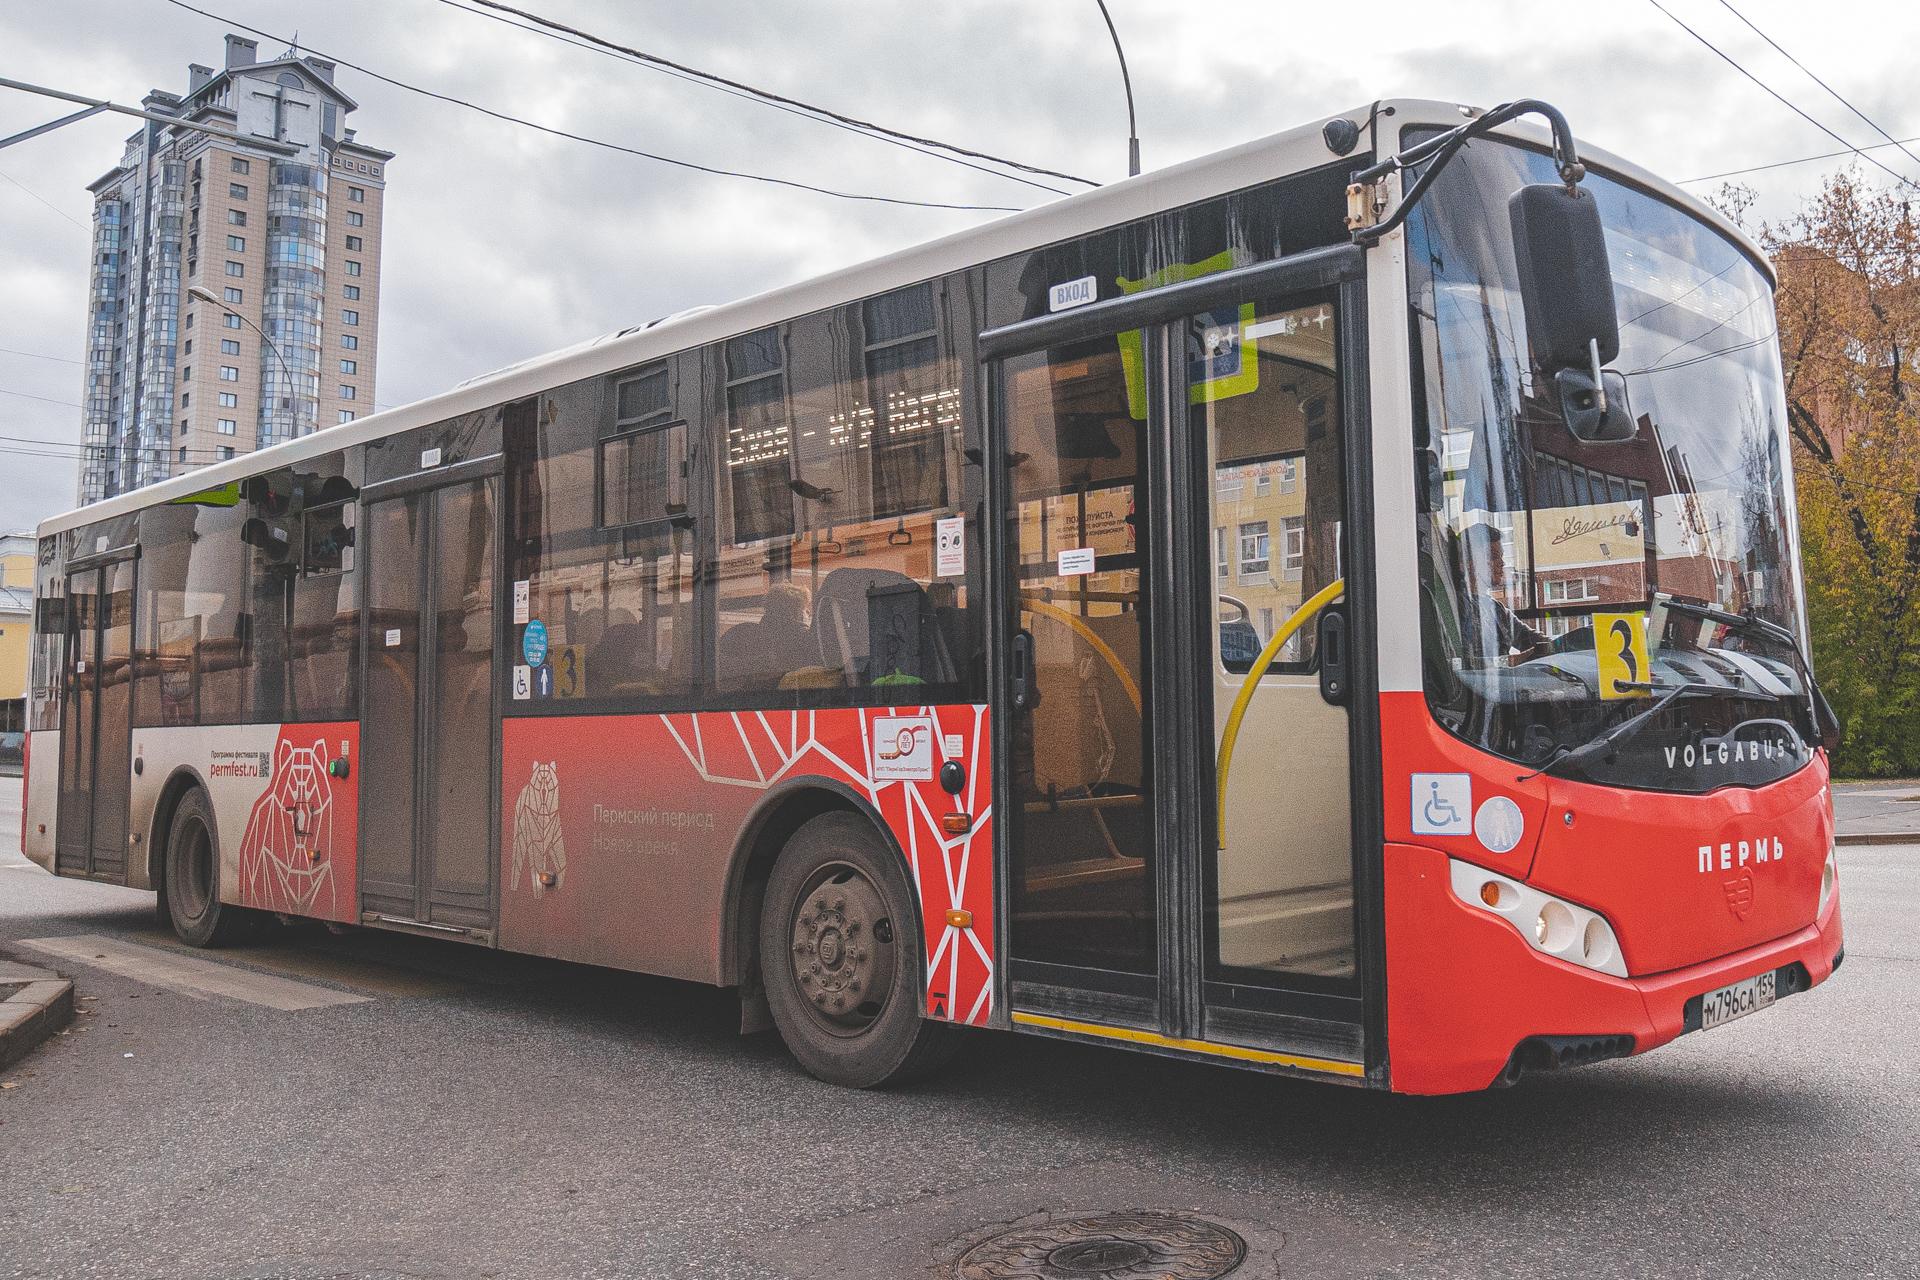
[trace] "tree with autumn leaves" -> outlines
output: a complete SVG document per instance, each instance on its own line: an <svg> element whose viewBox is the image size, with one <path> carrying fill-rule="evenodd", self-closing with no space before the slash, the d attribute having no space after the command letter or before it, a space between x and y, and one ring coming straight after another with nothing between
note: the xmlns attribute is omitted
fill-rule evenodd
<svg viewBox="0 0 1920 1280"><path fill-rule="evenodd" d="M1862 185L1852 173L1840 173L1792 218L1758 227L1758 237L1780 272L1777 305L1815 667L1844 727L1834 767L1841 776L1920 775L1920 244L1907 198ZM1748 205L1746 193L1728 192L1722 204L1738 216Z"/></svg>

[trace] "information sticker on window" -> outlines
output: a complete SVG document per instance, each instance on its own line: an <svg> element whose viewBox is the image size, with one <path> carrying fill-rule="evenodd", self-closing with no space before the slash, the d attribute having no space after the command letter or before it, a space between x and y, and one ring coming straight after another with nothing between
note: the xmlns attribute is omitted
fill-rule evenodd
<svg viewBox="0 0 1920 1280"><path fill-rule="evenodd" d="M938 520L936 526L936 576L945 577L962 576L966 573L965 565L964 516L955 516Z"/></svg>
<svg viewBox="0 0 1920 1280"><path fill-rule="evenodd" d="M1077 576L1090 574L1095 571L1096 559L1095 549L1091 547L1062 549L1057 555L1057 572L1059 576Z"/></svg>

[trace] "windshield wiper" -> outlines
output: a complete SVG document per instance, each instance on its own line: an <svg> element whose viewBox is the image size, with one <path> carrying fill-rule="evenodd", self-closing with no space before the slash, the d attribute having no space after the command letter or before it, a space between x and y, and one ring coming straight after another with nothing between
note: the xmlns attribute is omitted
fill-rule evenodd
<svg viewBox="0 0 1920 1280"><path fill-rule="evenodd" d="M1730 692L1726 687L1696 682L1667 686L1618 682L1618 687L1646 690L1663 694L1647 708L1607 731L1575 747L1558 747L1554 756L1533 773L1521 776L1517 781L1526 781L1543 774L1557 776L1566 768L1580 765L1609 752L1616 743L1631 735L1682 696L1722 696Z"/></svg>
<svg viewBox="0 0 1920 1280"><path fill-rule="evenodd" d="M1813 677L1810 662L1795 631L1757 615L1751 608L1743 613L1735 613L1712 606L1669 597L1664 601L1666 609L1767 638L1787 648L1793 655L1798 672L1805 685L1811 730L1830 752L1837 746L1839 735L1837 718Z"/></svg>

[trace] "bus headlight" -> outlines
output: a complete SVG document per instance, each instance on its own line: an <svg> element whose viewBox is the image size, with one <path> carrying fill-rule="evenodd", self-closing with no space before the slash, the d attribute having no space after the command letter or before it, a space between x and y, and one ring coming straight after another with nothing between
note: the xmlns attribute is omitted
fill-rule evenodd
<svg viewBox="0 0 1920 1280"><path fill-rule="evenodd" d="M1824 915L1837 887L1837 849L1831 845L1822 871L1816 919Z"/></svg>
<svg viewBox="0 0 1920 1280"><path fill-rule="evenodd" d="M1621 977L1628 975L1616 936L1609 922L1597 912L1542 892L1523 883L1466 862L1450 860L1451 887L1457 899L1474 908L1506 919L1535 950L1583 967Z"/></svg>

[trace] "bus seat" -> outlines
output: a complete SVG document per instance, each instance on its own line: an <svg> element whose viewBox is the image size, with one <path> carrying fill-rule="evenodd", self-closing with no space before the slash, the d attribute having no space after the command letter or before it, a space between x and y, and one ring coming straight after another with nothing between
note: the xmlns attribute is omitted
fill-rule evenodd
<svg viewBox="0 0 1920 1280"><path fill-rule="evenodd" d="M588 648L586 677L590 691L596 696L607 696L618 693L644 693L653 691L655 670L651 642L645 628L635 621L613 623L607 626L598 645Z"/></svg>
<svg viewBox="0 0 1920 1280"><path fill-rule="evenodd" d="M736 624L720 634L716 647L716 687L723 691L735 691L755 687L754 682L764 665L762 661L761 623L743 622Z"/></svg>
<svg viewBox="0 0 1920 1280"><path fill-rule="evenodd" d="M822 665L840 669L848 685L871 685L880 677L913 677L928 683L946 683L954 680L954 669L925 589L914 579L892 569L842 567L829 572L815 595L813 629Z"/></svg>

